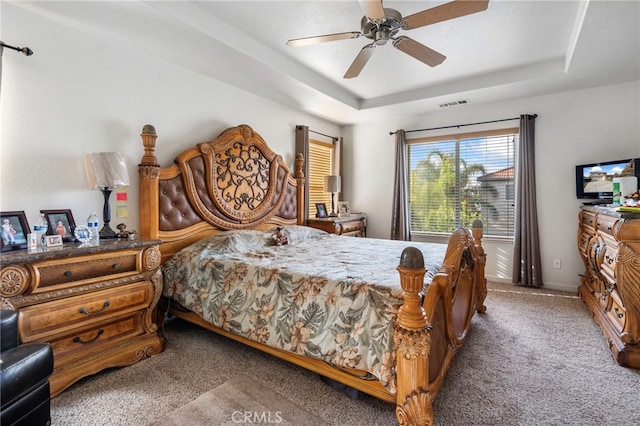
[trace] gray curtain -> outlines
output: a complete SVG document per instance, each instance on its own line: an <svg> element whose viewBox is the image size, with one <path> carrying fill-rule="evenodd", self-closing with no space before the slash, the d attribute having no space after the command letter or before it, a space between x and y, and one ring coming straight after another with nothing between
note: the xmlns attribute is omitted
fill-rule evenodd
<svg viewBox="0 0 640 426"><path fill-rule="evenodd" d="M302 125L296 125L295 132L295 153L294 157L300 152L303 156L304 160L303 171L306 179L304 201L305 210L304 214L305 220L309 217L309 186L308 182L309 170L308 162L309 154L309 130L308 126Z"/></svg>
<svg viewBox="0 0 640 426"><path fill-rule="evenodd" d="M515 226L515 237L513 257L513 268L512 283L522 286L531 287L543 287L539 242L536 196L535 161L535 119L538 115L521 115L519 131L519 152L516 183Z"/></svg>
<svg viewBox="0 0 640 426"><path fill-rule="evenodd" d="M406 142L404 130L396 130L396 153L395 170L394 189L392 211L391 240L410 240L410 221L409 206L408 183L406 165Z"/></svg>

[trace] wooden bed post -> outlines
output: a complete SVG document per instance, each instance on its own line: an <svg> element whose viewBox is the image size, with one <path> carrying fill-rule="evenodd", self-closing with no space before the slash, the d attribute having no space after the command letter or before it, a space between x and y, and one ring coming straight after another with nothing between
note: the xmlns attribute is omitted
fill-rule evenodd
<svg viewBox="0 0 640 426"><path fill-rule="evenodd" d="M419 249L412 247L408 247L403 250L398 268L403 292L404 301L399 310L394 328L394 337L397 361L396 366L397 385L396 406L396 417L399 425L432 425L434 416L432 404L432 397L429 391L429 357L431 342L431 325L428 323L426 313L422 306L420 294L424 286L424 276L426 272L423 256Z"/></svg>
<svg viewBox="0 0 640 426"><path fill-rule="evenodd" d="M140 234L141 238L158 239L159 218L158 183L160 165L155 155L155 147L157 136L155 128L148 124L143 127L141 135L144 148L144 154L139 165L140 189L139 199L140 207L140 217L147 219L141 220L140 227L141 227Z"/></svg>
<svg viewBox="0 0 640 426"><path fill-rule="evenodd" d="M487 291L485 275L486 255L482 246L483 230L483 222L477 218L473 223L472 228L472 235L474 242L474 246L475 250L474 257L476 260L475 271L476 275L475 277L479 294L477 295L476 304L476 311L480 313L486 312L486 306L484 305L484 301L487 295Z"/></svg>
<svg viewBox="0 0 640 426"><path fill-rule="evenodd" d="M302 153L297 153L295 161L295 167L294 176L297 182L296 201L296 207L297 225L305 225L305 186L304 163L304 158Z"/></svg>

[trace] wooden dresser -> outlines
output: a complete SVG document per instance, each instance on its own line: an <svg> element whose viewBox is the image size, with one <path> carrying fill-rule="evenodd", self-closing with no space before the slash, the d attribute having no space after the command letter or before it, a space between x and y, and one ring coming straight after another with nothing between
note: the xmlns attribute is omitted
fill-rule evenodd
<svg viewBox="0 0 640 426"><path fill-rule="evenodd" d="M578 240L579 251L586 268L579 291L581 297L593 315L596 322L601 326L616 361L621 365L634 368L640 368L640 214L619 213L610 208L595 206L583 206L579 215Z"/></svg>
<svg viewBox="0 0 640 426"><path fill-rule="evenodd" d="M19 311L19 335L22 342L50 342L54 355L54 372L50 379L51 395L56 395L78 380L106 368L129 365L164 350L164 340L159 331L154 312L162 290L162 282L159 270L160 262L159 240L136 241L116 240L103 240L97 245L81 245L66 242L63 247L2 253L0 271L2 307Z"/></svg>
<svg viewBox="0 0 640 426"><path fill-rule="evenodd" d="M342 217L314 218L310 218L306 221L308 226L323 230L329 233L340 235L359 237L366 237L366 215L362 214L351 214L350 216Z"/></svg>

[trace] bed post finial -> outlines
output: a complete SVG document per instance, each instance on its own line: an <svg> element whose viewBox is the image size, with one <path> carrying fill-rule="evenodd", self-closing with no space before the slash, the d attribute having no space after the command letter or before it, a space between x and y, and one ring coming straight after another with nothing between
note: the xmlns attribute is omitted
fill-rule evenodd
<svg viewBox="0 0 640 426"><path fill-rule="evenodd" d="M140 234L141 238L157 238L159 208L158 207L158 182L160 166L155 155L155 147L157 136L155 128L151 125L147 124L143 128L141 135L144 148L144 154L138 167L140 180Z"/></svg>
<svg viewBox="0 0 640 426"><path fill-rule="evenodd" d="M397 377L396 416L399 425L432 425L434 416L429 387L429 358L431 343L431 326L428 322L426 313L422 306L420 294L424 287L424 277L426 272L422 252L414 247L408 247L403 250L398 268L403 292L404 302L399 309L396 322L394 326L394 339L396 350L396 370Z"/></svg>
<svg viewBox="0 0 640 426"><path fill-rule="evenodd" d="M143 143L144 149L144 154L141 161L141 165L158 165L157 159L155 155L155 147L157 136L154 126L148 124L143 127L141 135Z"/></svg>

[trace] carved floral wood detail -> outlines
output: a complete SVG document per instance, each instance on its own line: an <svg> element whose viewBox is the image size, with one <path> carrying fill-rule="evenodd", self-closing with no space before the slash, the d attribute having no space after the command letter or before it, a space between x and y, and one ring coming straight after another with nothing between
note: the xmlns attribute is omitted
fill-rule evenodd
<svg viewBox="0 0 640 426"><path fill-rule="evenodd" d="M617 287L620 297L627 312L627 319L625 323L625 328L621 338L625 343L634 344L640 343L640 254L636 252L628 244L620 243L618 249L618 256L617 261L618 265L617 276L619 282Z"/></svg>
<svg viewBox="0 0 640 426"><path fill-rule="evenodd" d="M20 294L24 292L30 283L28 271L23 267L18 265L16 266L8 266L3 268L0 274L1 286L1 293L2 297L12 297Z"/></svg>
<svg viewBox="0 0 640 426"><path fill-rule="evenodd" d="M429 426L433 425L434 412L431 403L432 397L427 389L421 388L415 390L408 395L402 404L396 406L396 417L399 425L404 426Z"/></svg>

